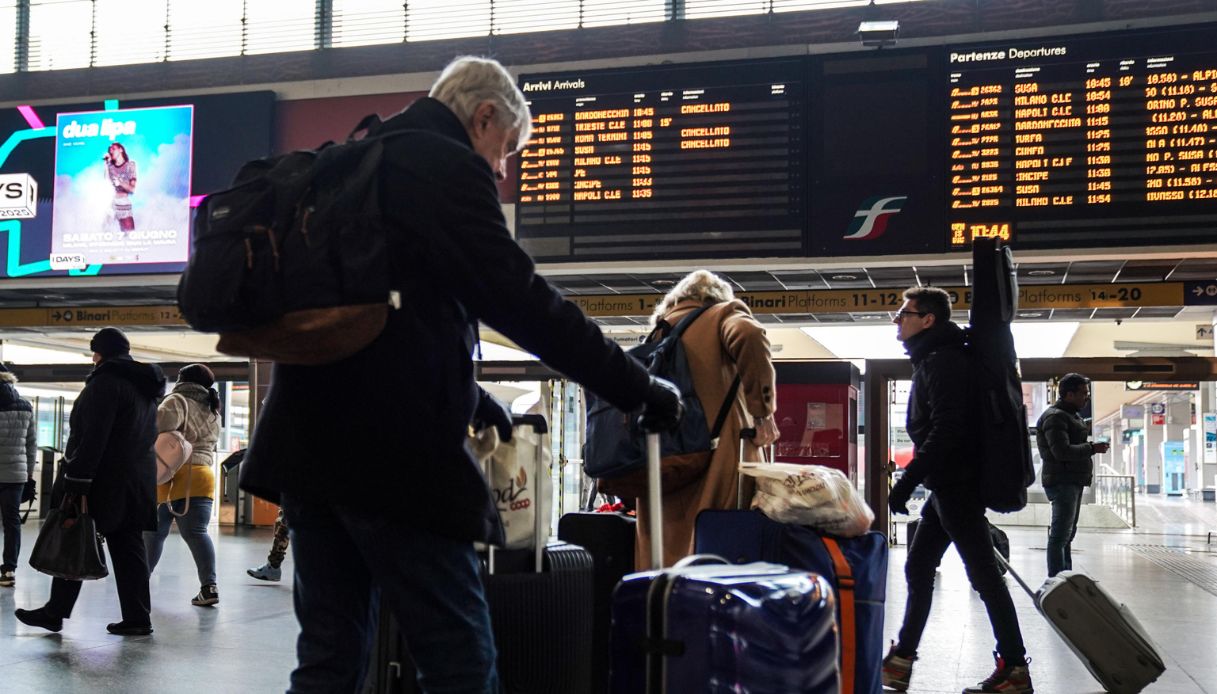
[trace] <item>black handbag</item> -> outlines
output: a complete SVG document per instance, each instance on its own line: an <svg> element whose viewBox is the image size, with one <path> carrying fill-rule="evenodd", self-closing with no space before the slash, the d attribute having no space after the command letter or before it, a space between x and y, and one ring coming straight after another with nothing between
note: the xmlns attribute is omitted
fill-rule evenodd
<svg viewBox="0 0 1217 694"><path fill-rule="evenodd" d="M21 524L25 524L34 506L33 502L37 499L36 487L36 483L35 479L31 478L26 483L23 489L20 503L29 505L22 514L20 520Z"/></svg>
<svg viewBox="0 0 1217 694"><path fill-rule="evenodd" d="M29 563L37 571L59 578L73 580L91 580L105 578L109 573L102 548L103 538L97 533L95 522L88 512L87 497L65 495L60 507L50 511L42 526L30 556Z"/></svg>

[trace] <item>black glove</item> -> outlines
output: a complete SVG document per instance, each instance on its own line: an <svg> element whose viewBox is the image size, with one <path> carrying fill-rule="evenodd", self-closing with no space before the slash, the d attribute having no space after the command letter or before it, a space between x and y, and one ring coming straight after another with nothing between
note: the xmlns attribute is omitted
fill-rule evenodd
<svg viewBox="0 0 1217 694"><path fill-rule="evenodd" d="M680 391L673 383L658 377L651 376L644 402L644 408L639 421L640 426L648 433L656 433L674 430L679 424L684 408Z"/></svg>
<svg viewBox="0 0 1217 694"><path fill-rule="evenodd" d="M91 489L92 479L76 479L64 477L64 491L68 494L79 496L88 495Z"/></svg>
<svg viewBox="0 0 1217 694"><path fill-rule="evenodd" d="M913 481L911 476L906 473L898 480L889 492L889 497L888 502L889 508L893 514L909 515L909 511L907 507L907 503L917 485Z"/></svg>
<svg viewBox="0 0 1217 694"><path fill-rule="evenodd" d="M479 388L479 401L474 413L473 422L475 429L481 429L492 425L497 429L500 441L506 442L511 440L513 427L511 410L508 406L485 390Z"/></svg>

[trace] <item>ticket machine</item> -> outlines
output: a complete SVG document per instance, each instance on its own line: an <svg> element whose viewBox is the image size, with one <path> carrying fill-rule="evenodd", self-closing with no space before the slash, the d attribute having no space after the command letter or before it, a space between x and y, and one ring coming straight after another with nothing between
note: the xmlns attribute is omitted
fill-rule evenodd
<svg viewBox="0 0 1217 694"><path fill-rule="evenodd" d="M777 409L775 419L781 435L775 447L776 461L781 462L824 465L840 470L857 485L858 481L857 459L858 403L860 372L850 361L818 361L814 362L779 362L775 364L777 376Z"/></svg>

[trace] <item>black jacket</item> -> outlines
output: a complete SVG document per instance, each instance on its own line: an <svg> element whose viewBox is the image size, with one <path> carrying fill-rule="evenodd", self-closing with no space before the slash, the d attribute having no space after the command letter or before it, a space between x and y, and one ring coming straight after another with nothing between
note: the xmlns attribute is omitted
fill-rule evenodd
<svg viewBox="0 0 1217 694"><path fill-rule="evenodd" d="M536 273L531 259L512 239L504 220L491 168L472 148L464 127L447 107L426 97L386 122L381 131L414 130L387 140L380 192L390 229L393 271L403 290L403 308L392 312L385 332L360 353L338 363L317 367L275 365L271 386L242 468L241 487L275 502L282 493L366 508L381 508L433 533L460 540L498 540L502 532L486 483L463 443L478 399L471 356L477 339L478 319L620 408L633 409L642 403L648 379L644 367L603 336L598 328Z"/></svg>
<svg viewBox="0 0 1217 694"><path fill-rule="evenodd" d="M1059 399L1055 404L1046 409L1037 422L1036 440L1043 464L1041 476L1043 486L1059 484L1076 484L1087 486L1093 482L1093 446L1086 440L1089 435L1088 428L1075 407Z"/></svg>
<svg viewBox="0 0 1217 694"><path fill-rule="evenodd" d="M932 490L948 486L975 484L979 478L979 469L974 460L974 442L968 436L970 418L970 372L962 329L953 322L948 321L913 336L905 344L914 368L906 419L906 429L914 445L914 458L904 473Z"/></svg>
<svg viewBox="0 0 1217 694"><path fill-rule="evenodd" d="M103 360L87 377L85 386L74 403L70 417L70 432L65 453L64 479L70 482L92 481L87 493L90 513L94 516L99 532L106 533L119 529L155 530L157 525L154 445L157 433L156 424L157 399L164 391L166 380L158 365L138 363L126 356Z"/></svg>

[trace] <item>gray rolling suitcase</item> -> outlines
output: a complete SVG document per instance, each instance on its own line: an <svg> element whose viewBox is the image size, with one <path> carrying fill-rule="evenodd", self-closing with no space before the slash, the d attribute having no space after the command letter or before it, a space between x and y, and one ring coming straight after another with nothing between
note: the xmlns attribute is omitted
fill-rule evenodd
<svg viewBox="0 0 1217 694"><path fill-rule="evenodd" d="M1066 571L1046 580L1037 593L1033 591L998 553L999 560L1033 600L1040 612L1096 679L1110 694L1136 694L1158 679L1165 670L1164 662L1158 649L1146 631L1127 607L1115 599L1094 580L1082 573Z"/></svg>

